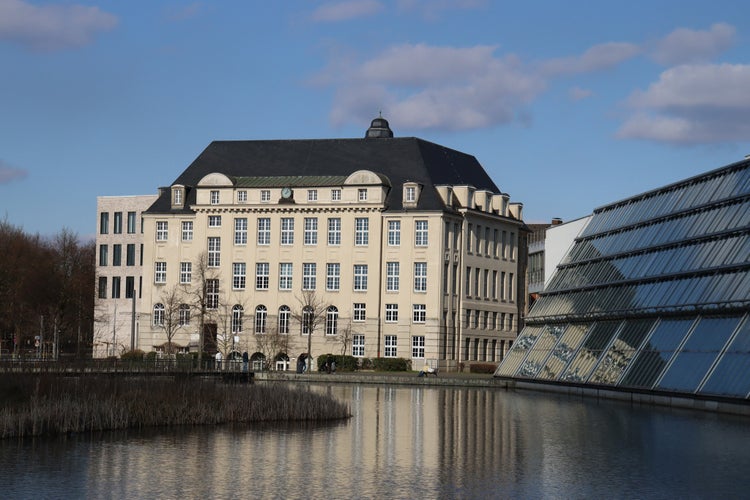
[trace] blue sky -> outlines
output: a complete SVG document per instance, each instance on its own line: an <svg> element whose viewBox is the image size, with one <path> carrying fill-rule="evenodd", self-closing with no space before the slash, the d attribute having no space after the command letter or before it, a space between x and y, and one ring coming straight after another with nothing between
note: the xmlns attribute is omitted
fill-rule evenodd
<svg viewBox="0 0 750 500"><path fill-rule="evenodd" d="M169 185L212 140L360 137L381 110L397 136L415 136L474 155L512 200L523 203L526 222L544 222L555 216L568 220L587 215L595 207L743 159L750 149L750 6L744 1L539 1L519 2L479 0L221 1L208 2L83 0L60 1L0 0L0 217L32 233L52 235L67 227L85 238L95 234L97 195L154 194L159 186Z"/></svg>

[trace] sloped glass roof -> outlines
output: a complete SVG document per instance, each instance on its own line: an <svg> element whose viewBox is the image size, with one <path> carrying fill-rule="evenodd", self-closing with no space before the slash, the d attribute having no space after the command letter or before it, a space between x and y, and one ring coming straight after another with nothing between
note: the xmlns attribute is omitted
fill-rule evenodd
<svg viewBox="0 0 750 500"><path fill-rule="evenodd" d="M633 390L750 399L750 160L744 161L597 209L526 318L526 326L496 371L495 376L554 382L616 387Z"/></svg>

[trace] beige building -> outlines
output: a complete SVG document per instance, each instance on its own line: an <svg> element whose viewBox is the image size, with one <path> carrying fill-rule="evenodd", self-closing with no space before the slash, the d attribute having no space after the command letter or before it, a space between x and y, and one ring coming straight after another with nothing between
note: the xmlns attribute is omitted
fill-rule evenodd
<svg viewBox="0 0 750 500"><path fill-rule="evenodd" d="M97 293L95 301L96 319L94 327L93 357L119 356L124 350L130 350L134 324L133 306L139 311L138 307L142 289L143 234L142 229L142 213L157 199L157 195L143 195L139 196L97 196L97 225L96 242L97 260L96 264L97 286Z"/></svg>
<svg viewBox="0 0 750 500"><path fill-rule="evenodd" d="M510 203L473 156L416 138L394 138L386 120L377 117L363 139L253 141L215 141L169 186L143 215L144 227L143 291L137 346L145 351L164 350L168 339L174 349L221 351L224 356L244 352L270 362L297 359L310 349L313 356L343 353L363 358L388 357L410 359L415 370L427 362L448 371L476 362L499 362L518 333L519 311L523 311L525 270L519 264L519 233L524 230L520 203Z"/></svg>

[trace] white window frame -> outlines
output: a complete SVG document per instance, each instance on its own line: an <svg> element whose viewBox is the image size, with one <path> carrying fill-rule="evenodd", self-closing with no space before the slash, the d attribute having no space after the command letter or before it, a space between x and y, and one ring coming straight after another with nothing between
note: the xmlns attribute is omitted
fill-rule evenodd
<svg viewBox="0 0 750 500"><path fill-rule="evenodd" d="M341 201L341 189L332 189L331 192L331 201Z"/></svg>
<svg viewBox="0 0 750 500"><path fill-rule="evenodd" d="M257 244L261 246L265 246L270 245L271 235L271 219L267 217L262 217L257 219Z"/></svg>
<svg viewBox="0 0 750 500"><path fill-rule="evenodd" d="M420 247L424 247L428 246L428 220L415 220L415 246Z"/></svg>
<svg viewBox="0 0 750 500"><path fill-rule="evenodd" d="M338 309L334 306L329 306L326 311L325 331L325 335L330 336L337 335L338 331L338 320L339 316Z"/></svg>
<svg viewBox="0 0 750 500"><path fill-rule="evenodd" d="M412 336L412 358L424 359L425 355L425 336Z"/></svg>
<svg viewBox="0 0 750 500"><path fill-rule="evenodd" d="M302 290L316 290L316 284L317 267L316 263L303 263L303 273Z"/></svg>
<svg viewBox="0 0 750 500"><path fill-rule="evenodd" d="M220 192L217 190L211 190L210 193L210 204L213 205L218 205L220 202Z"/></svg>
<svg viewBox="0 0 750 500"><path fill-rule="evenodd" d="M181 239L185 242L193 240L193 221L181 221Z"/></svg>
<svg viewBox="0 0 750 500"><path fill-rule="evenodd" d="M257 334L266 334L267 318L267 310L266 306L262 305L258 305L255 310L254 333Z"/></svg>
<svg viewBox="0 0 750 500"><path fill-rule="evenodd" d="M293 263L279 263L279 290L291 290L293 283Z"/></svg>
<svg viewBox="0 0 750 500"><path fill-rule="evenodd" d="M187 261L180 263L180 284L191 284L192 280L192 262Z"/></svg>
<svg viewBox="0 0 750 500"><path fill-rule="evenodd" d="M401 220L389 220L388 223L388 246L400 246L400 245Z"/></svg>
<svg viewBox="0 0 750 500"><path fill-rule="evenodd" d="M326 291L340 291L340 263L326 263Z"/></svg>
<svg viewBox="0 0 750 500"><path fill-rule="evenodd" d="M354 264L354 274L353 287L354 291L367 291L368 271L368 264Z"/></svg>
<svg viewBox="0 0 750 500"><path fill-rule="evenodd" d="M399 292L399 286L400 262L386 262L386 292Z"/></svg>
<svg viewBox="0 0 750 500"><path fill-rule="evenodd" d="M355 322L362 322L366 321L366 303L353 303L353 309L352 320Z"/></svg>
<svg viewBox="0 0 750 500"><path fill-rule="evenodd" d="M328 246L339 246L341 243L341 218L328 218Z"/></svg>
<svg viewBox="0 0 750 500"><path fill-rule="evenodd" d="M240 203L247 203L247 194L248 194L247 190L241 190L237 191L237 202Z"/></svg>
<svg viewBox="0 0 750 500"><path fill-rule="evenodd" d="M155 262L155 268L154 283L159 284L166 284L167 268L167 263L163 261Z"/></svg>
<svg viewBox="0 0 750 500"><path fill-rule="evenodd" d="M221 215L209 215L208 218L208 227L211 228L216 228L221 227Z"/></svg>
<svg viewBox="0 0 750 500"><path fill-rule="evenodd" d="M426 304L413 304L413 315L412 319L413 323L422 324L426 322Z"/></svg>
<svg viewBox="0 0 750 500"><path fill-rule="evenodd" d="M364 357L365 353L365 335L361 334L354 334L352 338L352 357Z"/></svg>
<svg viewBox="0 0 750 500"><path fill-rule="evenodd" d="M206 308L212 310L218 309L219 303L219 285L220 287L219 279L206 279Z"/></svg>
<svg viewBox="0 0 750 500"><path fill-rule="evenodd" d="M244 290L246 287L246 263L242 262L233 263L233 290Z"/></svg>
<svg viewBox="0 0 750 500"><path fill-rule="evenodd" d="M308 189L307 192L307 201L310 202L314 202L318 200L318 193L317 189Z"/></svg>
<svg viewBox="0 0 750 500"><path fill-rule="evenodd" d="M398 304L390 304L385 304L385 323L398 323Z"/></svg>
<svg viewBox="0 0 750 500"><path fill-rule="evenodd" d="M367 246L369 243L369 217L356 217L355 220L355 246Z"/></svg>
<svg viewBox="0 0 750 500"><path fill-rule="evenodd" d="M237 334L243 332L243 322L244 310L243 306L239 304L235 304L232 308L232 313L230 329L233 334Z"/></svg>
<svg viewBox="0 0 750 500"><path fill-rule="evenodd" d="M367 195L367 189L365 188L359 188L358 191L358 201L363 202L363 201L367 201L368 196Z"/></svg>
<svg viewBox="0 0 750 500"><path fill-rule="evenodd" d="M280 227L281 232L280 235L280 244L284 246L289 246L294 244L294 218L290 217L282 217Z"/></svg>
<svg viewBox="0 0 750 500"><path fill-rule="evenodd" d="M207 266L210 268L216 268L220 267L221 263L221 241L220 237L208 237L208 243Z"/></svg>
<svg viewBox="0 0 750 500"><path fill-rule="evenodd" d="M248 221L247 218L234 218L234 244L237 245L243 246L247 244Z"/></svg>
<svg viewBox="0 0 750 500"><path fill-rule="evenodd" d="M384 357L389 358L393 358L397 357L398 351L398 343L396 335L385 335L384 346Z"/></svg>
<svg viewBox="0 0 750 500"><path fill-rule="evenodd" d="M168 240L168 221L156 221L156 241L162 242Z"/></svg>
<svg viewBox="0 0 750 500"><path fill-rule="evenodd" d="M178 326L190 326L190 306L187 304L180 304L178 311Z"/></svg>
<svg viewBox="0 0 750 500"><path fill-rule="evenodd" d="M409 203L412 203L416 201L416 187L414 186L407 186L405 189L406 192L405 197L405 201Z"/></svg>
<svg viewBox="0 0 750 500"><path fill-rule="evenodd" d="M304 230L303 241L304 245L317 245L318 239L318 217L304 217Z"/></svg>
<svg viewBox="0 0 750 500"><path fill-rule="evenodd" d="M256 263L256 271L255 290L269 290L270 272L270 263L266 262Z"/></svg>
<svg viewBox="0 0 750 500"><path fill-rule="evenodd" d="M271 198L271 191L269 190L265 190L265 189L260 191L260 201L264 203L270 202Z"/></svg>
<svg viewBox="0 0 750 500"><path fill-rule="evenodd" d="M427 292L427 262L414 262L414 292L425 293Z"/></svg>
<svg viewBox="0 0 750 500"><path fill-rule="evenodd" d="M279 307L278 318L278 330L279 334L289 334L290 322L291 314L291 310L287 305L283 305Z"/></svg>
<svg viewBox="0 0 750 500"><path fill-rule="evenodd" d="M153 326L163 327L164 323L165 313L165 308L162 303L158 303L154 305L153 310L152 322Z"/></svg>

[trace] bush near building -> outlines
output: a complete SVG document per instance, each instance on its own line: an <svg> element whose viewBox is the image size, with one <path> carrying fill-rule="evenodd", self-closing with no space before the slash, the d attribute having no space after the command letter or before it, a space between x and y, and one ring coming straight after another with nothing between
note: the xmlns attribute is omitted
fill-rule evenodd
<svg viewBox="0 0 750 500"><path fill-rule="evenodd" d="M411 361L403 358L373 358L371 361L375 371L411 371Z"/></svg>

